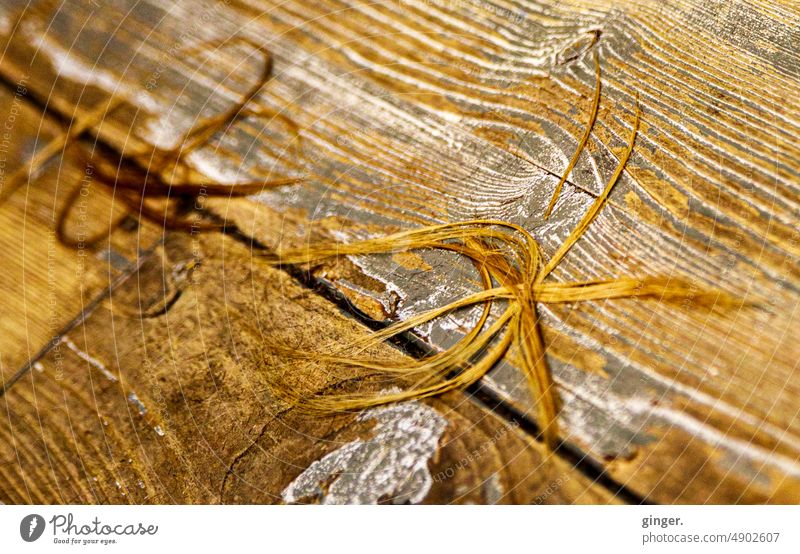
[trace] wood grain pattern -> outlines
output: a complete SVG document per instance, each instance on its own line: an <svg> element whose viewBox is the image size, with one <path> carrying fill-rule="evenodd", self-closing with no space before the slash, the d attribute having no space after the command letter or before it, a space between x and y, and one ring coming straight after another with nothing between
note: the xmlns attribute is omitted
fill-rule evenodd
<svg viewBox="0 0 800 554"><path fill-rule="evenodd" d="M480 217L498 217L524 224L551 253L579 218L612 167L632 119L633 93L639 91L644 115L642 131L630 168L604 213L555 275L561 279L631 274L684 275L762 303L762 308L732 313L708 313L646 302L617 302L544 310L554 368L564 396L567 439L587 450L639 493L660 501L797 501L800 447L796 401L798 351L798 189L800 105L791 101L798 89L798 11L791 6L762 3L614 2L363 2L326 0L312 4L287 2L178 3L165 10L153 4L118 2L91 18L102 23L87 40L75 40L87 17L80 11L41 6L40 20L54 22L47 31L32 23L0 68L9 78L25 72L33 44L55 65L38 65L32 79L38 91L49 91L57 72L72 75L49 101L65 114L120 81L132 103L150 114L131 125L131 109L108 121L98 133L120 149L167 138L199 112L231 101L245 86L254 58L220 50L211 64L162 56L181 43L242 33L264 41L277 56L277 77L258 102L285 110L303 127L303 161L281 146L288 133L269 122L246 120L195 159L199 170L213 178L306 171L309 182L247 202L222 202L215 208L269 244L299 242L315 220L328 235L341 239L424 223ZM469 272L449 258L424 257L432 272L406 268L390 260L356 260L361 276L329 270L325 275L378 316L402 317L461 292L472 284ZM593 85L589 48L598 49L604 70L603 101L592 143L568 181L564 196L547 224L539 217L582 131ZM511 364L495 369L488 382L510 401L528 408L522 380ZM446 345L462 322L421 330L434 345ZM151 76L158 75L158 86L146 93Z"/></svg>
<svg viewBox="0 0 800 554"><path fill-rule="evenodd" d="M272 503L282 501L282 491L312 462L354 440L369 441L374 426L350 413L327 418L299 414L270 393L269 383L284 378L300 393L359 381L359 374L270 354L265 344L290 344L303 349L326 341L345 345L367 330L338 312L333 305L262 262L240 244L219 235L193 238L173 234L142 266L136 275L118 288L86 321L65 336L63 358L50 352L0 399L5 416L0 428L0 500L6 503L96 502L103 503ZM451 394L428 404L447 423L433 458L421 460L432 478L422 493L426 502L595 503L615 502L610 495L513 426L458 394ZM382 355L402 355L387 346L379 349ZM153 310L172 298L166 311Z"/></svg>
<svg viewBox="0 0 800 554"><path fill-rule="evenodd" d="M103 231L117 208L108 194L92 184L72 151L51 160L28 184L24 182L15 190L11 190L10 176L60 129L57 123L31 106L23 94L0 88L0 101L5 107L3 120L10 125L3 130L8 136L9 151L4 153L4 177L9 177L0 204L0 283L3 306L0 322L0 373L3 385L42 349L48 346L72 322L91 312L97 299L107 289L136 268L139 248L148 248L157 237L157 227L146 225L136 231L135 226L112 233L95 248L74 249L63 246L56 237L56 219L69 192L79 186L83 192L74 210L73 225L68 226L68 232L89 234Z"/></svg>

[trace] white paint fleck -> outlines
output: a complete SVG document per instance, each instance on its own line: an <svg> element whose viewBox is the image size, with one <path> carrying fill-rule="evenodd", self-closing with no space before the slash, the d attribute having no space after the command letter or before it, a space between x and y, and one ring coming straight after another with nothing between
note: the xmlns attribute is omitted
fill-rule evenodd
<svg viewBox="0 0 800 554"><path fill-rule="evenodd" d="M32 366L37 372L42 373L44 372L44 367L42 363L38 361L35 361Z"/></svg>
<svg viewBox="0 0 800 554"><path fill-rule="evenodd" d="M165 433L161 426L158 425L154 427L154 430L157 435L162 437L165 436Z"/></svg>
<svg viewBox="0 0 800 554"><path fill-rule="evenodd" d="M412 401L369 410L358 417L360 421L372 420L376 422L371 440L354 440L313 463L282 492L283 500L288 503L314 499L323 504L375 504L382 500L389 499L396 504L421 502L427 496L433 481L427 464L437 451L439 441L447 426L447 421L433 409L421 403Z"/></svg>
<svg viewBox="0 0 800 554"><path fill-rule="evenodd" d="M488 504L498 504L502 499L505 494L505 490L501 481L497 473L493 473L483 484L482 490L485 501Z"/></svg>
<svg viewBox="0 0 800 554"><path fill-rule="evenodd" d="M128 396L128 401L136 407L139 415L145 415L147 412L146 406L144 404L133 391Z"/></svg>
<svg viewBox="0 0 800 554"><path fill-rule="evenodd" d="M110 381L114 382L118 381L117 377L103 365L100 361L83 351L67 337L65 336L60 340L64 344L77 355L82 359L98 370Z"/></svg>

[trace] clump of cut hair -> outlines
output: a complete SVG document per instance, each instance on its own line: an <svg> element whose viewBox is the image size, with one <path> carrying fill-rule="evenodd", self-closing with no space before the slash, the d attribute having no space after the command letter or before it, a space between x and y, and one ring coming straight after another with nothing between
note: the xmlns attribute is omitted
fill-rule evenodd
<svg viewBox="0 0 800 554"><path fill-rule="evenodd" d="M120 170L121 163L114 166L101 160L94 164L84 152L84 163L92 166L94 180L110 189L128 208L130 212L166 228L191 232L224 230L229 224L224 221L201 221L194 217L187 217L180 213L182 205L180 200L206 196L235 197L256 194L266 189L298 183L302 178L287 178L265 181L255 181L226 184L175 177L190 172L185 162L187 156L208 143L215 134L228 128L239 119L250 116L282 120L292 132L293 140L300 140L299 128L293 120L279 112L260 107L249 107L271 78L273 65L272 56L266 48L247 38L237 36L223 41L207 42L181 51L187 54L225 45L241 44L251 48L263 58L262 69L256 81L242 97L224 112L201 119L186 132L173 149L162 149L154 146L149 150L132 154L122 154L120 162L124 162L131 171ZM81 187L75 187L69 195L57 219L57 235L62 243L75 246L79 243L90 246L104 237L123 220L126 214L116 220L109 229L78 241L66 234L66 221L81 191ZM108 105L115 109L120 103L113 96ZM150 200L164 200L165 205L152 205Z"/></svg>
<svg viewBox="0 0 800 554"><path fill-rule="evenodd" d="M276 384L275 391L301 408L325 412L362 409L395 402L425 398L468 387L479 380L514 348L536 404L536 419L545 443L553 449L558 443L559 400L548 364L537 311L537 303L565 303L622 298L691 299L698 305L713 306L735 304L734 298L718 291L701 290L694 284L679 279L626 277L606 280L562 283L545 281L597 216L624 170L633 150L639 126L640 112L637 100L635 117L627 146L605 188L552 257L546 260L534 237L522 227L505 221L482 219L430 226L347 244L317 244L265 255L271 264L314 264L340 256L386 254L423 249L449 251L468 258L480 274L483 289L448 304L405 319L347 346L356 352L348 355L314 353L308 354L276 347L287 355L372 370L405 383L403 390L386 393L324 394L301 398ZM484 308L476 324L450 348L418 360L386 360L358 356L361 352L394 336L456 311L479 305ZM500 314L490 322L491 307L498 302L504 306ZM551 206L559 193L557 187Z"/></svg>
<svg viewBox="0 0 800 554"><path fill-rule="evenodd" d="M404 384L404 388L381 392L336 393L301 396L280 380L272 385L273 391L297 407L328 413L346 410L357 410L395 402L425 398L468 387L479 380L514 348L535 404L535 415L543 440L551 449L558 445L559 400L548 363L537 310L538 303L566 303L627 298L688 299L698 306L731 306L743 304L725 293L701 288L685 280L660 277L624 277L606 280L555 282L546 280L594 221L625 168L632 153L639 128L640 112L637 96L635 116L627 146L604 189L558 249L547 260L533 236L519 225L500 220L480 219L429 226L347 244L317 244L263 255L268 262L276 266L316 264L335 257L386 254L425 249L451 252L469 259L479 275L482 289L450 303L400 321L329 353L307 352L268 343L267 348L279 354L337 365L363 368ZM262 53L265 62L260 77L240 101L221 114L201 120L186 133L176 148L165 150L154 147L145 153L120 156L140 171L124 172L104 161L93 166L96 181L112 189L132 211L167 227L186 231L225 230L227 223L191 221L169 207L170 199L201 194L235 196L255 194L267 187L285 186L302 180L293 178L230 185L173 178L178 168L187 169L183 157L205 144L219 131L246 115L282 117L299 139L299 131L293 121L279 114L248 107L271 77L272 60L268 50L246 38L232 38ZM451 347L420 359L384 359L362 354L389 339L454 312L482 306L481 314L472 328ZM112 96L105 105L72 122L69 129L52 141L9 181L16 184L78 139L85 132L122 104L122 99ZM590 137L597 116L601 90L599 61L595 52L595 91L585 131L553 193L543 217L549 217L564 185ZM58 217L57 234L62 243L75 245L79 243L65 232L66 221L81 188L75 187ZM148 203L152 199L167 201L167 207L159 210ZM90 246L109 231L79 241ZM493 318L494 306L501 307Z"/></svg>
<svg viewBox="0 0 800 554"><path fill-rule="evenodd" d="M80 158L91 176L91 180L113 191L115 197L127 207L127 211L113 221L109 227L90 236L72 237L67 231L69 218L84 188L83 184L77 184L68 194L56 218L56 236L62 244L74 247L91 247L110 234L130 213L167 228L192 232L225 230L228 222L211 221L185 216L183 208L194 203L181 201L201 196L229 197L253 195L266 189L300 183L304 178L296 177L225 184L186 177L191 171L185 160L188 155L207 144L218 132L226 130L239 119L250 116L282 121L290 131L298 153L300 149L300 130L293 120L279 111L260 106L253 107L253 102L272 77L273 57L264 46L248 38L237 35L224 40L206 41L179 49L176 54L185 56L204 53L212 49L237 45L249 48L261 58L262 67L254 82L241 97L222 113L199 119L181 138L174 148L165 149L154 146L134 153L121 153L114 163L86 151L77 141L87 132L98 125L126 103L119 93L113 94L96 108L74 117L65 130L55 136L26 163L9 176L0 194L0 202L7 198L50 160L77 145ZM23 10L14 28L28 15Z"/></svg>

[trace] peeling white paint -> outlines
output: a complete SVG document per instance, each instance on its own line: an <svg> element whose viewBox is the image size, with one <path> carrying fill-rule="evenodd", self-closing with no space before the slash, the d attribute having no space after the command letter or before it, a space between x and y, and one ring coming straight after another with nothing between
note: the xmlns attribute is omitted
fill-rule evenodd
<svg viewBox="0 0 800 554"><path fill-rule="evenodd" d="M433 409L421 403L412 401L369 410L358 417L360 421L372 420L376 421L372 439L352 441L314 462L282 492L283 500L288 503L314 499L323 504L375 504L382 500L390 499L395 504L421 502L427 496L433 481L427 464L437 451L439 442L447 426L447 421Z"/></svg>
<svg viewBox="0 0 800 554"><path fill-rule="evenodd" d="M505 489L497 473L494 473L484 482L482 487L484 499L487 504L498 504L502 499L505 494Z"/></svg>
<svg viewBox="0 0 800 554"><path fill-rule="evenodd" d="M147 409L143 402L142 402L134 392L131 392L128 396L128 401L136 407L139 414L143 416L147 413Z"/></svg>

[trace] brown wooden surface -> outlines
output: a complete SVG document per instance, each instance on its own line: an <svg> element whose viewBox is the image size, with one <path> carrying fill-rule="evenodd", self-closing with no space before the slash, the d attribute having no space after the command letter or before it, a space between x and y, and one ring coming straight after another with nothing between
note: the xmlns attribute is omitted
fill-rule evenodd
<svg viewBox="0 0 800 554"><path fill-rule="evenodd" d="M61 343L73 346L49 352L1 398L4 419L0 427L0 501L7 503L97 502L108 503L210 503L225 502L270 503L282 501L282 491L311 463L357 439L369 444L374 422L348 414L332 417L316 417L295 413L270 393L269 384L280 378L300 394L354 381L360 375L270 354L265 344L290 344L303 350L324 341L343 345L368 331L283 273L268 267L241 245L218 235L198 239L172 235L145 260L139 271L118 288L81 324L65 335ZM433 481L422 495L426 502L448 503L613 502L611 495L517 429L458 393L427 403L446 424L433 456L421 460ZM398 355L389 346L379 349L383 355ZM401 473L387 490L402 486ZM391 450L390 444L375 444L375 449ZM179 294L164 314L161 307ZM355 464L350 471L367 471Z"/></svg>
<svg viewBox="0 0 800 554"><path fill-rule="evenodd" d="M88 181L83 181L85 173L70 150L64 158L53 158L28 184L24 182L12 191L10 177L22 163L61 130L51 118L43 117L24 96L15 95L16 91L2 88L0 93L3 121L12 123L9 132L11 149L3 173L8 179L0 195L0 250L2 254L2 270L0 274L0 294L2 298L0 373L3 383L10 378L66 327L88 314L108 288L135 269L138 262L137 248L147 249L158 236L155 226L131 227L110 234L93 249L77 249L62 245L56 237L56 219L68 194L76 187L84 187L85 193L77 204L67 231L91 233L102 232L112 216L112 201L107 192Z"/></svg>
<svg viewBox="0 0 800 554"><path fill-rule="evenodd" d="M280 125L248 120L203 152L197 168L208 176L307 172L308 182L250 200L217 203L214 208L269 245L296 244L318 222L316 237L346 238L429 222L496 216L526 225L551 253L581 215L613 167L632 119L633 93L640 92L643 126L629 170L604 212L555 276L562 279L651 274L684 275L762 303L761 308L731 313L701 312L649 302L618 302L545 309L548 342L565 407L566 436L639 494L661 502L797 501L800 447L796 405L798 359L798 185L800 181L798 33L800 14L790 3L742 2L571 2L503 3L396 2L176 3L166 11L154 4L119 2L94 13L75 7L54 12L52 3L39 3L7 48L0 70L11 83L27 74L36 98L70 117L122 82L122 93L144 112L132 124L132 108L123 109L97 132L116 148L136 148L183 127L202 110L212 113L244 90L259 61L222 49L210 64L162 56L172 48L239 33L256 38L276 54L276 77L258 103L285 109L303 129L302 159L280 146L288 134ZM470 276L450 258L432 257L411 264L378 258L321 271L375 317L401 317L470 287ZM602 108L590 147L573 173L550 222L540 216L586 121L593 76L589 49L598 50L604 72ZM510 403L530 407L518 372L509 364L497 368L486 382ZM434 345L446 345L459 325L425 329ZM146 83L156 75L158 87L146 95ZM5 10L10 22L19 14L13 5ZM93 31L78 32L90 17Z"/></svg>

